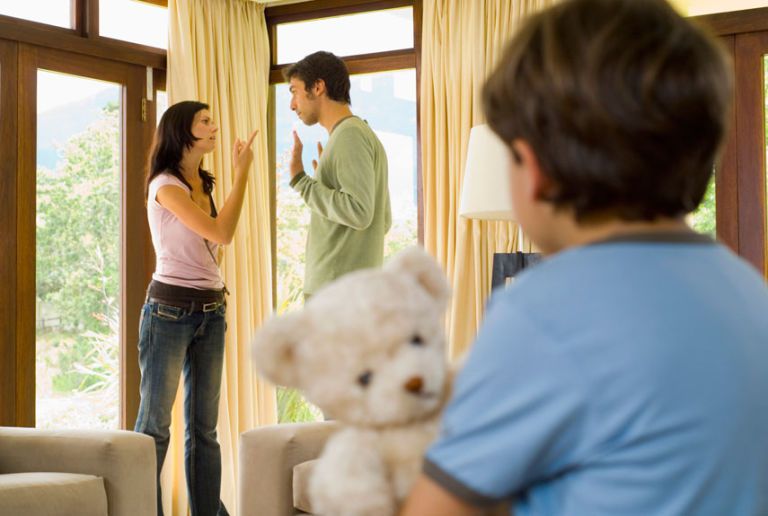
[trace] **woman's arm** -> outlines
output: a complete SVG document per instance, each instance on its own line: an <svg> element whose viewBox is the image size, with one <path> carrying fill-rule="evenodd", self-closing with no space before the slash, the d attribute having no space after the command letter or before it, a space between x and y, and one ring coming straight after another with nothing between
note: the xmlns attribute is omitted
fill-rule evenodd
<svg viewBox="0 0 768 516"><path fill-rule="evenodd" d="M156 197L157 202L170 211L184 224L191 230L210 241L220 244L230 244L241 212L250 166L253 159L252 143L259 130L255 130L246 143L238 139L234 142L233 153L233 160L235 171L235 180L231 191L217 217L212 217L197 205L183 189L176 187L162 187L158 189Z"/></svg>

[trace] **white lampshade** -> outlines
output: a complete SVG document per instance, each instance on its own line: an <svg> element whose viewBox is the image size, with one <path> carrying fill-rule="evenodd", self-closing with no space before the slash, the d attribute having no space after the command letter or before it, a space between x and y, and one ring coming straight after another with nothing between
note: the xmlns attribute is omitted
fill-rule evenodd
<svg viewBox="0 0 768 516"><path fill-rule="evenodd" d="M470 133L459 212L460 216L473 219L496 220L513 220L510 186L509 180L510 160L508 147L485 123L472 128Z"/></svg>

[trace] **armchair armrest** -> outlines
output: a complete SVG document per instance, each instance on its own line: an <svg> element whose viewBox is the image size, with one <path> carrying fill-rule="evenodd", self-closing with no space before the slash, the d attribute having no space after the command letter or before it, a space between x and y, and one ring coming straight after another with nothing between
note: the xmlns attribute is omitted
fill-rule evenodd
<svg viewBox="0 0 768 516"><path fill-rule="evenodd" d="M110 516L154 516L156 512L156 455L153 439L146 435L120 430L44 430L28 428L0 427L0 473L43 472L65 472L95 475L103 478L108 502Z"/></svg>
<svg viewBox="0 0 768 516"><path fill-rule="evenodd" d="M292 484L293 467L303 462L317 458L320 454L328 438L341 427L338 423L331 421L320 422L271 425L244 432L240 435L239 452L239 496L238 505L241 516L293 516L296 512L293 507Z"/></svg>

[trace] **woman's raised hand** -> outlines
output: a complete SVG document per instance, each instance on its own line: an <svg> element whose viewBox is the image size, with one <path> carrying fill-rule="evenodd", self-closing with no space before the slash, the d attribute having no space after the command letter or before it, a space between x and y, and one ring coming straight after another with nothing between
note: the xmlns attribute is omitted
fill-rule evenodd
<svg viewBox="0 0 768 516"><path fill-rule="evenodd" d="M233 148L233 160L234 167L237 173L247 175L248 171L253 160L253 155L252 144L254 139L258 132L258 129L252 132L246 143L238 138L235 140Z"/></svg>

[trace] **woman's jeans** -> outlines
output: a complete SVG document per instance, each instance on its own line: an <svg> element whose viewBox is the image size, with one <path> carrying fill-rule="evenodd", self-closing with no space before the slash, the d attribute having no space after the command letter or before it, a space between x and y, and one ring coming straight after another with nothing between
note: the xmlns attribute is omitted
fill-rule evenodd
<svg viewBox="0 0 768 516"><path fill-rule="evenodd" d="M220 499L221 457L216 432L223 362L226 305L221 305L210 311L196 311L149 301L143 306L140 325L139 360L141 372L140 394L141 399L135 431L154 437L156 447L158 484L157 489L158 516L163 516L159 477L169 444L171 415L181 371L183 370L185 389L184 409L186 425L185 442L185 468L190 507L192 516L223 516L229 514Z"/></svg>

